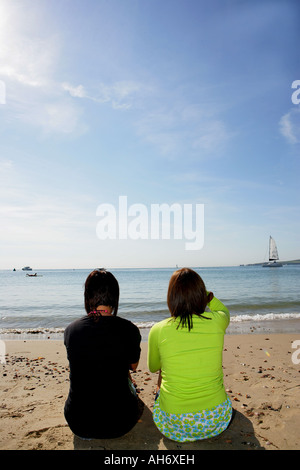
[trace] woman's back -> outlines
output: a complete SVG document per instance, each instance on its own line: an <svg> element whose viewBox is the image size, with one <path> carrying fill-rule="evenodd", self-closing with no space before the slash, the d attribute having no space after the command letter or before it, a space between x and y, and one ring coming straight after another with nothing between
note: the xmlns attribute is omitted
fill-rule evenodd
<svg viewBox="0 0 300 470"><path fill-rule="evenodd" d="M109 438L118 437L129 431L137 421L139 413L137 397L129 380L129 369L135 369L140 357L140 346L141 336L138 328L131 322L117 316L119 297L119 287L118 282L112 274L103 269L97 269L90 273L86 280L84 293L86 316L72 322L65 330L64 341L70 366L70 385L68 397L65 404L65 417L71 429L77 436L87 438Z"/></svg>
<svg viewBox="0 0 300 470"><path fill-rule="evenodd" d="M65 414L69 424L74 433L82 437L87 435L95 437L116 437L128 431L136 423L137 406L136 399L132 394L128 385L128 375L129 365L138 361L140 353L140 334L137 327L127 320L119 317L101 317L96 321L92 318L86 316L74 322L67 327L65 333L65 344L70 367L70 390L65 406Z"/></svg>
<svg viewBox="0 0 300 470"><path fill-rule="evenodd" d="M148 339L148 366L151 372L160 371L158 390L153 408L153 420L160 431L167 437L178 442L193 441L219 435L228 425L232 415L232 405L225 391L223 382L222 357L224 335L230 320L229 311L211 292L207 292L205 285L199 274L188 268L183 268L174 272L169 283L167 301L171 317L156 324L151 328ZM206 312L207 306L211 312Z"/></svg>
<svg viewBox="0 0 300 470"><path fill-rule="evenodd" d="M222 357L224 334L229 322L229 313L227 308L215 297L209 305L212 312L205 312L205 318L196 315L192 316L193 326L190 330L186 327L178 327L179 319L166 319L156 324L151 330L148 341L149 345L149 351L148 364L151 371L157 370L161 367L163 379L160 392L160 404L162 409L169 413L187 413L214 407L226 399L226 395L223 384Z"/></svg>

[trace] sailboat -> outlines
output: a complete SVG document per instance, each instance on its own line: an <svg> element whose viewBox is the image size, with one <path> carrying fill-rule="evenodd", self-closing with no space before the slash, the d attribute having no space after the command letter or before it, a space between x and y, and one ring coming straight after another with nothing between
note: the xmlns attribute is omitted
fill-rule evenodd
<svg viewBox="0 0 300 470"><path fill-rule="evenodd" d="M277 247L275 240L270 236L269 241L269 263L263 264L263 267L282 267L283 265L279 262L277 262L279 259Z"/></svg>

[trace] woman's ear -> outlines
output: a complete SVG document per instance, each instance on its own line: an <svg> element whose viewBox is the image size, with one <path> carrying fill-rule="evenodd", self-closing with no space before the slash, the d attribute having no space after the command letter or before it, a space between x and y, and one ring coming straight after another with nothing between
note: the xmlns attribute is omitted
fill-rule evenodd
<svg viewBox="0 0 300 470"><path fill-rule="evenodd" d="M212 292L208 292L207 295L207 299L208 303L211 302L212 298L213 300L214 294Z"/></svg>

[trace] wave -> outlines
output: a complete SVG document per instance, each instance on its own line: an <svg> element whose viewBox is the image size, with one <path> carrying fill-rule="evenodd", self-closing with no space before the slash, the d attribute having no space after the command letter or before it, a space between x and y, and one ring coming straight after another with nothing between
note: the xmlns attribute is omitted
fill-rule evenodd
<svg viewBox="0 0 300 470"><path fill-rule="evenodd" d="M36 335L40 334L45 335L59 335L64 333L64 328L46 328L40 327L38 328L1 328L0 331L0 335Z"/></svg>
<svg viewBox="0 0 300 470"><path fill-rule="evenodd" d="M241 315L231 316L230 321L234 323L241 322L245 322L249 321L256 322L270 321L291 320L296 319L300 320L300 313L296 312L292 313L278 313L259 314L251 315L247 314ZM157 322L142 322L135 324L140 328L150 328Z"/></svg>
<svg viewBox="0 0 300 470"><path fill-rule="evenodd" d="M18 338L22 336L26 337L31 336L37 337L35 336L52 337L62 337L64 332L65 328L47 327L39 327L35 328L0 328L0 337L6 337L8 336ZM300 313L296 312L292 313L270 313L266 314L244 315L237 315L231 317L231 323L252 322L277 321L292 320L300 320ZM139 329L146 330L151 328L156 322L154 321L132 321Z"/></svg>
<svg viewBox="0 0 300 470"><path fill-rule="evenodd" d="M250 321L259 322L264 321L283 320L296 319L300 319L300 313L279 313L277 314L273 313L269 313L267 314L243 315L232 316L231 318L231 322L237 322Z"/></svg>

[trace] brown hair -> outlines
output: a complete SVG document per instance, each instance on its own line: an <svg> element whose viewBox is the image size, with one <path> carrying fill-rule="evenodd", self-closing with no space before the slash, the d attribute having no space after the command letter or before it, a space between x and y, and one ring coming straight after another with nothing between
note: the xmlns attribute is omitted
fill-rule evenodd
<svg viewBox="0 0 300 470"><path fill-rule="evenodd" d="M111 273L107 271L103 268L97 269L91 272L87 278L85 284L85 290L84 294L85 308L86 312L88 313L96 309L99 305L111 306L113 310L113 315L117 315L119 299L119 285L117 279Z"/></svg>
<svg viewBox="0 0 300 470"><path fill-rule="evenodd" d="M210 319L202 315L208 303L207 293L205 285L198 273L188 268L182 268L182 269L175 271L171 277L169 284L167 298L167 303L172 317L180 317L178 328L180 324L184 327L188 327L189 331L193 327L192 316L194 314L207 319Z"/></svg>

